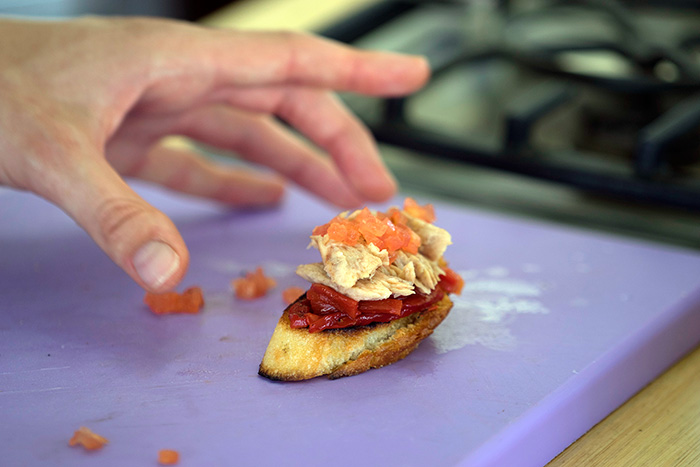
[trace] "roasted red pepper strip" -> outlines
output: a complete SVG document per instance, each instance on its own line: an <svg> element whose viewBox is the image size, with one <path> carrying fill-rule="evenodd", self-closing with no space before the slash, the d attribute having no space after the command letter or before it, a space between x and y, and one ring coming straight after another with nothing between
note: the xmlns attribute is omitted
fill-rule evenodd
<svg viewBox="0 0 700 467"><path fill-rule="evenodd" d="M390 298L373 301L365 300L367 301L360 301L358 305L359 314L362 315L382 313L383 314L388 314L397 317L401 315L403 304L402 299Z"/></svg>
<svg viewBox="0 0 700 467"><path fill-rule="evenodd" d="M307 293L306 297L291 305L288 312L291 328L303 328L308 326L310 332L317 332L328 329L336 329L368 324L376 322L388 322L427 309L444 297L445 291L439 286L429 294L417 293L402 299L388 299L373 301L355 301L326 286L319 284L313 284ZM351 316L346 313L347 309L356 310L356 316ZM348 308L349 301L357 303L356 309L352 302ZM313 301L319 299L319 304Z"/></svg>
<svg viewBox="0 0 700 467"><path fill-rule="evenodd" d="M440 286L448 293L454 293L458 295L460 294L464 285L464 281L460 275L450 268L446 266L442 266L442 268L445 272L444 276L440 276Z"/></svg>
<svg viewBox="0 0 700 467"><path fill-rule="evenodd" d="M309 332L318 332L327 329L334 329L350 327L356 325L357 321L353 319L341 312L334 313L323 315L315 315L313 319L315 320L309 322Z"/></svg>
<svg viewBox="0 0 700 467"><path fill-rule="evenodd" d="M310 301L312 310L315 314L324 315L340 311L353 318L359 316L358 302L336 291L330 287L320 284L313 284L307 292L307 297Z"/></svg>

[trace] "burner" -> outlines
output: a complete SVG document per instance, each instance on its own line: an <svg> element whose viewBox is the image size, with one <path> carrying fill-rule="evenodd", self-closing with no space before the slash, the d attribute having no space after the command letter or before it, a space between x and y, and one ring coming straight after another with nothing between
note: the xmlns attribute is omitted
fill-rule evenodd
<svg viewBox="0 0 700 467"><path fill-rule="evenodd" d="M509 16L502 35L504 47L514 60L524 61L535 69L579 81L592 83L623 93L653 93L684 89L695 91L700 90L700 67L688 45L697 43L700 36L697 32L697 17L682 14L670 15L671 10L664 8L665 16L649 23L615 0L589 0L558 3L524 13ZM672 26L664 29L659 22L673 22Z"/></svg>
<svg viewBox="0 0 700 467"><path fill-rule="evenodd" d="M421 29L421 23L414 20L415 34L399 50L426 55L432 65L434 77L427 89L410 98L385 100L382 118L365 118L379 141L438 156L575 186L582 189L634 200L663 203L700 211L700 179L698 171L700 133L700 14L697 9L687 9L678 1L656 5L649 2L624 3L611 0L588 0L547 3L538 8L524 8L517 2L474 1L470 2L385 2L374 6L325 33L331 37L352 42L412 12L424 19L441 9L445 19L438 28ZM431 97L433 111L423 110L427 95Z"/></svg>

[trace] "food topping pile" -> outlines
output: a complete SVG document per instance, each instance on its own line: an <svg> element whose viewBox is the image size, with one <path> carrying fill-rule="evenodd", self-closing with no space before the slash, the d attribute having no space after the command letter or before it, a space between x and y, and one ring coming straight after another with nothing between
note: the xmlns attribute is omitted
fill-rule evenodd
<svg viewBox="0 0 700 467"><path fill-rule="evenodd" d="M350 213L343 213L326 224L316 227L311 234L311 245L321 252L322 262L298 266L297 273L312 283L304 298L293 304L289 310L292 328L308 327L310 332L368 324L374 322L388 322L428 308L439 301L447 293L459 293L463 283L461 277L448 267L442 255L452 240L448 232L434 225L435 215L432 205L420 206L412 198L407 198L402 210L394 207L385 212L375 212L366 208Z"/></svg>

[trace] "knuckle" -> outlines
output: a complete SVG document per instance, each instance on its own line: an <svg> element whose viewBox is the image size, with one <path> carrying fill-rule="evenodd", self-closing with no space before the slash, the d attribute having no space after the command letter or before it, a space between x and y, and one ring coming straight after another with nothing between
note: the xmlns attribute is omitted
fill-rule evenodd
<svg viewBox="0 0 700 467"><path fill-rule="evenodd" d="M245 153L250 153L256 150L260 143L261 139L269 137L268 131L270 127L270 125L268 117L264 115L252 115L246 119L246 131L239 133L234 145L234 149L238 150Z"/></svg>
<svg viewBox="0 0 700 467"><path fill-rule="evenodd" d="M287 81L295 81L304 65L304 54L305 44L308 40L304 34L294 31L281 31L276 33L276 38L283 44L286 49L286 58L284 62L284 79Z"/></svg>
<svg viewBox="0 0 700 467"><path fill-rule="evenodd" d="M309 178L309 175L314 173L315 166L314 161L309 158L305 158L300 160L296 163L288 167L285 174L289 179L299 182L303 182L305 179Z"/></svg>
<svg viewBox="0 0 700 467"><path fill-rule="evenodd" d="M165 49L166 44L170 45L169 49L178 52L185 50L189 42L199 34L207 30L206 29L190 23L167 18L134 16L120 18L118 21L121 38L125 43L131 45L130 50L135 52L144 49Z"/></svg>
<svg viewBox="0 0 700 467"><path fill-rule="evenodd" d="M299 31L287 30L283 30L275 33L280 41L283 41L291 46L296 47L301 46L305 40L309 38L309 35L303 32Z"/></svg>
<svg viewBox="0 0 700 467"><path fill-rule="evenodd" d="M125 197L109 199L99 204L96 214L96 219L98 224L102 242L107 245L110 245L118 250L126 248L127 240L132 233L152 225L155 216L157 211L146 208L143 203L138 200ZM125 253L122 251L115 251L116 254Z"/></svg>
<svg viewBox="0 0 700 467"><path fill-rule="evenodd" d="M123 17L118 20L118 23L124 36L135 41L140 41L147 40L157 35L157 31L171 24L169 20L159 18L149 17L131 16L133 17Z"/></svg>
<svg viewBox="0 0 700 467"><path fill-rule="evenodd" d="M30 138L18 142L18 146L24 149L25 156L19 172L23 187L58 202L61 189L71 174L79 173L83 163L82 158L87 154L94 154L94 150L80 133L72 126L54 120L43 115L36 115Z"/></svg>

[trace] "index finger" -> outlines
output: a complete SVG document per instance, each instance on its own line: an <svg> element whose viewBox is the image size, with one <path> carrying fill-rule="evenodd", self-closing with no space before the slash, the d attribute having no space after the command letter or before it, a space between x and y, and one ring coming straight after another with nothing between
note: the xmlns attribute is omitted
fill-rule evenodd
<svg viewBox="0 0 700 467"><path fill-rule="evenodd" d="M214 71L218 84L235 85L297 84L372 95L395 96L413 92L425 84L430 74L429 66L424 57L385 52L362 50L316 36L294 32L249 32L202 29L195 40L186 44L187 55L191 66L201 66ZM184 50L178 46L177 54L182 56ZM193 71L202 73L203 69Z"/></svg>

